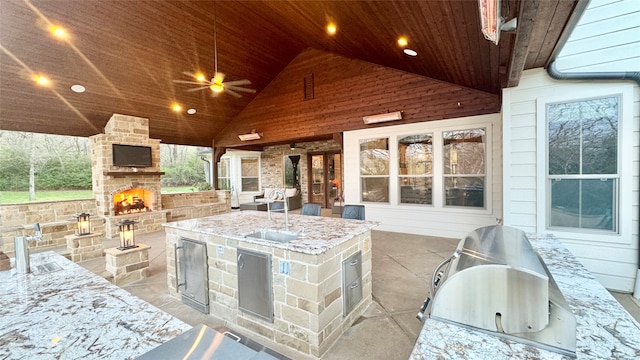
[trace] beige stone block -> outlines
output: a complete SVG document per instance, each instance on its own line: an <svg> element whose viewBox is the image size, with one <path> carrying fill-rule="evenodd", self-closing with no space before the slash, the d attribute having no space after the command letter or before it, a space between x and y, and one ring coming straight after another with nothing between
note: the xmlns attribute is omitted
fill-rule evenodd
<svg viewBox="0 0 640 360"><path fill-rule="evenodd" d="M316 265L320 263L320 259L318 258L322 255L313 255L305 254L297 252L289 252L289 260L305 263L307 264Z"/></svg>
<svg viewBox="0 0 640 360"><path fill-rule="evenodd" d="M323 264L319 265L318 270L318 278L320 282L332 276L337 272L342 272L342 260L338 257L334 257Z"/></svg>
<svg viewBox="0 0 640 360"><path fill-rule="evenodd" d="M324 310L324 305L320 303L310 301L306 299L302 298L298 298L297 307L302 310L306 311L314 315L318 315L320 313Z"/></svg>
<svg viewBox="0 0 640 360"><path fill-rule="evenodd" d="M277 343L281 344L305 354L309 354L310 352L309 346L308 342L303 341L296 338L285 333L277 332L275 340Z"/></svg>
<svg viewBox="0 0 640 360"><path fill-rule="evenodd" d="M266 326L259 321L262 321L255 318L251 318L246 315L241 311L238 316L237 321L238 325L250 330L251 331L258 334L270 339L273 339L275 335L275 331L271 325Z"/></svg>
<svg viewBox="0 0 640 360"><path fill-rule="evenodd" d="M290 275L293 278L302 281L308 281L307 274L307 270L308 266L305 264L297 262L291 262ZM273 262L276 267L275 271L278 272L279 270L279 263L276 261Z"/></svg>
<svg viewBox="0 0 640 360"><path fill-rule="evenodd" d="M316 318L314 318L310 325L311 332L319 332L335 319L342 316L342 303L339 301L334 301L331 305L327 306L321 314Z"/></svg>
<svg viewBox="0 0 640 360"><path fill-rule="evenodd" d="M279 302L286 302L287 292L286 293L286 288L283 286L278 286L280 285L276 286L272 286L274 299L272 300Z"/></svg>
<svg viewBox="0 0 640 360"><path fill-rule="evenodd" d="M75 236L66 236L65 239L67 244L67 248L70 249L74 249L79 247L79 242Z"/></svg>
<svg viewBox="0 0 640 360"><path fill-rule="evenodd" d="M324 296L324 306L327 307L333 303L336 300L340 298L342 294L342 290L340 286L334 290L335 291L330 292Z"/></svg>
<svg viewBox="0 0 640 360"><path fill-rule="evenodd" d="M325 335L323 340L317 348L311 348L311 355L321 358L342 335L342 332L338 331L335 331L329 335L329 336Z"/></svg>
<svg viewBox="0 0 640 360"><path fill-rule="evenodd" d="M238 302L235 297L231 297L224 294L217 292L215 297L215 301L231 309L237 309L238 307Z"/></svg>
<svg viewBox="0 0 640 360"><path fill-rule="evenodd" d="M321 294L325 295L333 292L337 288L341 288L342 284L342 272L336 272L335 274L328 278L324 281L322 283L320 286L321 290Z"/></svg>
<svg viewBox="0 0 640 360"><path fill-rule="evenodd" d="M295 307L299 306L298 305L298 298L295 296L288 294L286 294L286 299L285 303L290 306ZM275 302L275 299L274 300Z"/></svg>
<svg viewBox="0 0 640 360"><path fill-rule="evenodd" d="M282 311L281 318L284 320L296 325L300 326L304 328L310 328L310 316L308 312L292 307L286 305L282 305L281 310Z"/></svg>
<svg viewBox="0 0 640 360"><path fill-rule="evenodd" d="M142 262L131 264L125 266L125 271L128 272L132 272L141 269L150 267L149 266L149 262L147 261L142 261Z"/></svg>
<svg viewBox="0 0 640 360"><path fill-rule="evenodd" d="M237 298L236 297L236 289L231 287L224 286L220 286L219 290L220 292L221 293L229 297Z"/></svg>
<svg viewBox="0 0 640 360"><path fill-rule="evenodd" d="M238 284L238 280L236 275L230 274L224 271L223 276L223 280L222 285L230 287L237 288Z"/></svg>
<svg viewBox="0 0 640 360"><path fill-rule="evenodd" d="M320 301L320 290L317 285L297 280L292 278L287 278L287 292L295 296L318 302Z"/></svg>

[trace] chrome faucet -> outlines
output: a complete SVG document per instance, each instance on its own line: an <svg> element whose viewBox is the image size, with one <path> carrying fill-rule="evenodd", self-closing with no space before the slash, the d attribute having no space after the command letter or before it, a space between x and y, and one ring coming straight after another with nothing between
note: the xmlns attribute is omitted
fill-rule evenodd
<svg viewBox="0 0 640 360"><path fill-rule="evenodd" d="M31 240L41 241L42 237L41 227L37 222L34 226L35 234L32 236L17 236L14 238L15 250L15 264L17 273L25 274L30 272L30 261L29 256L28 241Z"/></svg>
<svg viewBox="0 0 640 360"><path fill-rule="evenodd" d="M289 223L288 214L288 202L285 194L285 190L275 189L272 193L272 194L277 196L278 197L282 197L284 203L285 225L285 231L289 231L289 227L292 225ZM271 220L271 218L270 201L267 201L268 219Z"/></svg>

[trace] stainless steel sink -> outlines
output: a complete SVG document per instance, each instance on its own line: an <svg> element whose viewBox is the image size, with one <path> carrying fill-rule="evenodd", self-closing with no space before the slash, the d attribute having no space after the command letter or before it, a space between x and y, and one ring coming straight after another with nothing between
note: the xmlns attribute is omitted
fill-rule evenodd
<svg viewBox="0 0 640 360"><path fill-rule="evenodd" d="M288 231L284 231L272 229L263 229L263 230L252 233L245 236L247 238L253 238L278 242L285 243L294 240L298 238L298 234L293 232Z"/></svg>

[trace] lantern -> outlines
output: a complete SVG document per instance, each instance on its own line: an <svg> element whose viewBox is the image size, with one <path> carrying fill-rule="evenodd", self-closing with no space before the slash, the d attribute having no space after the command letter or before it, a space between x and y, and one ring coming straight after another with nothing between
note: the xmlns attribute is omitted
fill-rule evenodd
<svg viewBox="0 0 640 360"><path fill-rule="evenodd" d="M76 215L77 221L77 231L76 235L78 236L87 235L91 233L90 222L90 214L86 213L81 213Z"/></svg>
<svg viewBox="0 0 640 360"><path fill-rule="evenodd" d="M117 249L121 250L125 250L137 247L135 244L134 229L134 225L136 222L129 220L125 220L117 224L118 225L120 237L120 245Z"/></svg>

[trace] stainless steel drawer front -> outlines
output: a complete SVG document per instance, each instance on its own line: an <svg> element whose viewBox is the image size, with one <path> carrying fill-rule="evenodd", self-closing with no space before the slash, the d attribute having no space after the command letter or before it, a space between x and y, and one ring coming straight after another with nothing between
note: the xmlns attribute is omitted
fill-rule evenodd
<svg viewBox="0 0 640 360"><path fill-rule="evenodd" d="M342 265L343 301L343 316L347 316L362 299L362 256L360 251L359 251L343 261Z"/></svg>

